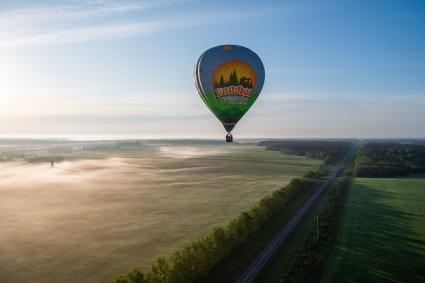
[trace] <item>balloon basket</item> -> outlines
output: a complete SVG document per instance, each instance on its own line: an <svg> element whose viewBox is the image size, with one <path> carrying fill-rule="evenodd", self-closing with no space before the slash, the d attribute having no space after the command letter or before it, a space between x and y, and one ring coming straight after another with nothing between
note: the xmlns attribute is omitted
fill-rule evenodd
<svg viewBox="0 0 425 283"><path fill-rule="evenodd" d="M231 133L227 133L226 138L226 142L233 142L233 135L232 137Z"/></svg>

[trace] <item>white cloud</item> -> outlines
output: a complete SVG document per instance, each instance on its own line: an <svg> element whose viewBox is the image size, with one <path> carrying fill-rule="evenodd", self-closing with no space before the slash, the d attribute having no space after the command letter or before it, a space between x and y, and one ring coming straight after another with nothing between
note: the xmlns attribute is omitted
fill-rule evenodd
<svg viewBox="0 0 425 283"><path fill-rule="evenodd" d="M172 2L163 0L156 1L122 1L118 2L110 1L79 1L72 3L47 6L35 6L9 10L0 12L0 47L4 48L25 46L69 43L78 41L113 39L137 35L147 32L147 27L158 26L158 21L148 21L132 23L122 21L122 18L127 16L131 13L141 12L148 9L165 5ZM115 25L109 24L113 18ZM151 31L156 30L151 27ZM123 35L118 36L119 32Z"/></svg>
<svg viewBox="0 0 425 283"><path fill-rule="evenodd" d="M36 24L41 24L54 21L65 21L97 17L120 14L134 11L138 11L154 7L166 3L163 1L159 1L155 2L123 2L119 3L103 2L96 5L81 5L74 4L49 6L31 7L11 10L0 13L0 28L22 26L26 26L30 27Z"/></svg>
<svg viewBox="0 0 425 283"><path fill-rule="evenodd" d="M102 25L79 28L43 33L35 35L22 36L1 41L0 42L0 48L29 46L46 45L57 45L78 42L104 40L110 40L122 38L126 38L157 31L166 27L167 23L159 21L154 21L150 22L143 22L123 24L107 25Z"/></svg>
<svg viewBox="0 0 425 283"><path fill-rule="evenodd" d="M142 10L169 3L169 1L159 1L155 2L130 2L126 4L105 4L92 6L88 9L73 5L63 6L30 8L4 12L0 14L0 48L8 48L45 45L58 45L79 42L120 39L134 37L167 29L182 28L209 24L220 22L236 21L249 18L260 17L265 14L272 12L272 10L228 12L213 12L207 15L189 14L169 15L155 20L129 21L124 17L120 17L111 24L107 17L101 23L83 20L86 18L118 15L124 16L129 12Z"/></svg>

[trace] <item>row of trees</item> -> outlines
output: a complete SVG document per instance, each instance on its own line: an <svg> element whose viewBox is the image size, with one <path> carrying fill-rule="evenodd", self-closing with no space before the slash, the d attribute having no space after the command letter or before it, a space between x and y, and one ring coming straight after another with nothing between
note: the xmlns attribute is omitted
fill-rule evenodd
<svg viewBox="0 0 425 283"><path fill-rule="evenodd" d="M218 263L228 256L234 249L242 244L265 224L269 220L280 211L292 200L304 192L311 186L315 184L314 180L295 178L286 186L261 199L253 208L240 214L235 218L225 227L217 227L205 236L181 248L168 257L160 257L155 260L150 270L143 272L136 269L126 275L119 276L114 282L117 283L140 283L144 282L155 283L169 283L193 282L206 277Z"/></svg>
<svg viewBox="0 0 425 283"><path fill-rule="evenodd" d="M425 173L425 145L421 144L391 143L368 143L362 146L362 147L357 154L354 169L354 175L361 177L391 177L407 175L413 173Z"/></svg>
<svg viewBox="0 0 425 283"><path fill-rule="evenodd" d="M343 177L336 181L338 185L334 184L327 197L325 204L321 209L319 215L319 235L317 238L317 224L315 220L312 225L307 238L302 248L297 254L291 266L283 271L279 282L302 283L317 282L321 275L327 259L333 245L336 239L336 232L339 219L350 184L350 177Z"/></svg>
<svg viewBox="0 0 425 283"><path fill-rule="evenodd" d="M282 153L308 157L309 158L324 160L326 164L330 164L334 163L342 158L350 149L352 145L352 142L346 141L322 141L287 140L283 141L265 141L260 143L260 145L265 146L269 150L281 151Z"/></svg>

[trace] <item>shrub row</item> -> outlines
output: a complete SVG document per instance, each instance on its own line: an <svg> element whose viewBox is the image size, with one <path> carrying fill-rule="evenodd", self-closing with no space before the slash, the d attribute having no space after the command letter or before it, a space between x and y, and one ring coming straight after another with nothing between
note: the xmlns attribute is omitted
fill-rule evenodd
<svg viewBox="0 0 425 283"><path fill-rule="evenodd" d="M282 275L280 282L302 283L319 281L328 256L336 239L336 232L340 213L350 184L350 180L347 176L338 181L338 191L335 186L334 189L330 191L326 205L321 210L319 214L319 236L317 239L317 230L316 221L312 226L309 235L302 248L297 254L291 266Z"/></svg>
<svg viewBox="0 0 425 283"><path fill-rule="evenodd" d="M357 177L391 177L407 175L409 174L409 170L407 168L392 166L383 166L363 165L359 165L355 167L355 172L354 172Z"/></svg>
<svg viewBox="0 0 425 283"><path fill-rule="evenodd" d="M117 283L140 283L144 282L155 283L168 283L193 282L207 276L217 264L230 254L233 250L244 242L249 237L258 230L269 220L286 206L286 204L311 186L315 184L314 180L303 179L295 178L286 186L261 199L253 208L240 214L232 220L224 227L217 227L205 236L186 245L176 251L170 257L160 257L155 260L150 269L144 272L136 269L126 275L119 276L114 282Z"/></svg>
<svg viewBox="0 0 425 283"><path fill-rule="evenodd" d="M330 172L330 169L328 165L322 164L319 168L315 170L311 170L307 171L304 175L305 178L314 179L320 179L324 177L327 177Z"/></svg>

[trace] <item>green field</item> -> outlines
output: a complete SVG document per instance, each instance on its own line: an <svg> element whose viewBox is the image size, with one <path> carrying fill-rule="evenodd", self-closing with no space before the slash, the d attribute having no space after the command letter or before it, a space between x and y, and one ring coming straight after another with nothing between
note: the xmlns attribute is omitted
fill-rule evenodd
<svg viewBox="0 0 425 283"><path fill-rule="evenodd" d="M328 262L322 281L329 282L425 282L425 176L415 176L415 177L379 179L365 178L358 178L354 180L341 220L336 246Z"/></svg>
<svg viewBox="0 0 425 283"><path fill-rule="evenodd" d="M169 144L142 145L141 149L93 150L55 150L55 155L60 155L65 160L50 168L50 162L28 162L24 160L0 162L0 283L31 282L109 282L116 274L128 272L135 266L146 268L155 257L169 254L184 243L197 238L207 232L214 226L226 223L240 212L249 208L260 198L288 183L293 178L318 167L320 161L268 151L261 147L253 145L211 145L183 144L175 145ZM52 150L39 146L26 149L32 156L46 154Z"/></svg>

